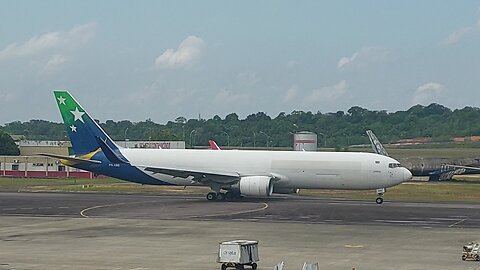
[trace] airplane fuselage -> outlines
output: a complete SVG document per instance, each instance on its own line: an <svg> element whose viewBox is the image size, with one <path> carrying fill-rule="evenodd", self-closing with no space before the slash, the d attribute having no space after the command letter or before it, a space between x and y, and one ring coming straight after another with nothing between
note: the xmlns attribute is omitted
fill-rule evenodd
<svg viewBox="0 0 480 270"><path fill-rule="evenodd" d="M146 174L167 184L186 186L199 184L189 179L154 173L142 170L143 167L187 168L193 170L201 171L210 168L215 168L215 171L238 172L243 176L256 175L275 175L279 180L274 183L275 187L288 188L356 189L373 189L390 187L410 179L410 173L403 167L393 167L389 164L399 164L394 159L376 154L370 153L328 152L264 151L226 150L219 151L209 150L185 150L133 149L121 149L122 154ZM110 169L115 170L114 163Z"/></svg>

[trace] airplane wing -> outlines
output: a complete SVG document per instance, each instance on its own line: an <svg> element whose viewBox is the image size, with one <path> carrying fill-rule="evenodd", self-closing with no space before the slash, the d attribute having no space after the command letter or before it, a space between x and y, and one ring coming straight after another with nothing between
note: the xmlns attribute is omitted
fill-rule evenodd
<svg viewBox="0 0 480 270"><path fill-rule="evenodd" d="M175 177L184 178L192 177L192 181L196 182L203 183L213 182L221 184L233 184L240 180L240 174L235 172L204 171L188 170L172 168L168 168L147 166L142 166L144 170L152 172L171 176Z"/></svg>
<svg viewBox="0 0 480 270"><path fill-rule="evenodd" d="M480 172L480 167L474 167L468 166L456 165L446 164L443 166L450 167L457 169L462 169L475 170L479 170Z"/></svg>
<svg viewBox="0 0 480 270"><path fill-rule="evenodd" d="M386 156L389 156L387 152L383 146L375 135L371 130L367 130L366 132L370 140L372 148L373 149L375 153Z"/></svg>
<svg viewBox="0 0 480 270"><path fill-rule="evenodd" d="M480 171L480 167L465 166L459 165L446 164L442 165L442 170L437 171L430 173L429 180L432 181L438 181L451 180L454 175L458 175L463 174L468 170L476 170Z"/></svg>

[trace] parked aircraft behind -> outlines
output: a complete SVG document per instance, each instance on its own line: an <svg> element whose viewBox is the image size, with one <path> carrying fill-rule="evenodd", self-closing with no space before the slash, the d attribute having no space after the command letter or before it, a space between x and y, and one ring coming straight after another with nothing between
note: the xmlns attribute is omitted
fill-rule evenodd
<svg viewBox="0 0 480 270"><path fill-rule="evenodd" d="M214 140L209 140L209 143L210 149L215 150L221 150L220 148Z"/></svg>
<svg viewBox="0 0 480 270"><path fill-rule="evenodd" d="M430 181L434 181L451 180L454 175L463 174L478 174L480 171L480 158L457 158L457 159L438 157L409 157L398 159L403 166L410 170L413 176L428 176ZM370 140L374 152L385 156L389 156L382 144L371 130L367 130L366 132Z"/></svg>
<svg viewBox="0 0 480 270"><path fill-rule="evenodd" d="M385 188L397 185L411 178L411 173L397 161L389 157L371 153L270 151L236 150L223 151L172 149L127 149L119 147L113 141L68 92L60 91L53 91L72 145L75 156L66 156L47 154L42 155L59 158L63 164L100 174L142 184L192 186L201 185L210 187L212 191L206 195L208 200L221 200L243 196L264 197L269 196L275 191L281 193L293 193L298 189L320 189L377 190L377 203L382 203Z"/></svg>

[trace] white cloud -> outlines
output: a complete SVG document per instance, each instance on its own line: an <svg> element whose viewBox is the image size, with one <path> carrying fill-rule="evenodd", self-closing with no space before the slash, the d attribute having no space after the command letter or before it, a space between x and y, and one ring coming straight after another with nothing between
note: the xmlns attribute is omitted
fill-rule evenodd
<svg viewBox="0 0 480 270"><path fill-rule="evenodd" d="M339 61L337 65L337 68L340 69L354 62L357 57L359 53L360 52L356 52L350 57L342 57Z"/></svg>
<svg viewBox="0 0 480 270"><path fill-rule="evenodd" d="M457 43L463 38L473 31L475 29L472 27L465 27L452 32L442 43L445 45L451 45Z"/></svg>
<svg viewBox="0 0 480 270"><path fill-rule="evenodd" d="M292 85L286 92L284 95L283 100L284 103L288 102L292 100L298 95L298 90L299 92L297 85Z"/></svg>
<svg viewBox="0 0 480 270"><path fill-rule="evenodd" d="M41 71L41 73L46 74L50 74L55 73L60 70L60 69L67 60L67 59L65 56L57 54L58 55L53 55L43 67Z"/></svg>
<svg viewBox="0 0 480 270"><path fill-rule="evenodd" d="M473 26L469 26L458 29L453 32L445 39L441 42L441 44L447 46L452 45L457 43L463 39L475 33L479 33L480 31L480 20L478 20Z"/></svg>
<svg viewBox="0 0 480 270"><path fill-rule="evenodd" d="M204 48L206 44L202 39L196 36L192 35L187 37L184 41L182 41L177 50L172 49L168 49L155 59L155 66L159 68L172 69L182 69L191 67L198 59L201 55Z"/></svg>
<svg viewBox="0 0 480 270"><path fill-rule="evenodd" d="M89 23L84 25L74 26L71 30L67 31L48 32L41 35L32 37L28 41L21 43L16 42L9 45L0 51L0 61L3 60L12 58L27 57L62 48L62 49L70 47L77 47L86 43L95 35L96 23Z"/></svg>
<svg viewBox="0 0 480 270"><path fill-rule="evenodd" d="M412 105L420 104L427 105L431 103L436 101L438 102L440 98L441 98L446 90L445 86L439 83L435 82L430 82L422 85L418 87L414 94L414 96L412 100Z"/></svg>
<svg viewBox="0 0 480 270"><path fill-rule="evenodd" d="M346 94L348 88L348 84L344 79L336 84L331 86L326 86L318 89L314 89L311 93L306 99L306 103L318 103L322 102L323 103L333 101L338 99Z"/></svg>
<svg viewBox="0 0 480 270"><path fill-rule="evenodd" d="M389 52L385 48L379 47L365 47L359 51L354 53L349 57L345 56L340 59L337 64L337 69L355 68L360 68L365 67L373 63L379 62L384 60Z"/></svg>

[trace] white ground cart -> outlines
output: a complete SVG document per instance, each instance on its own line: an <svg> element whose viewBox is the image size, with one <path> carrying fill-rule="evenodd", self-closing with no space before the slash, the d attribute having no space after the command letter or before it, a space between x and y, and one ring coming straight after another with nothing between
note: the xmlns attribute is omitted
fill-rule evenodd
<svg viewBox="0 0 480 270"><path fill-rule="evenodd" d="M462 259L462 260L473 259L477 261L480 261L480 243L476 243L472 242L468 244L463 246Z"/></svg>
<svg viewBox="0 0 480 270"><path fill-rule="evenodd" d="M258 241L246 240L233 240L231 241L226 241L219 244L219 248L217 262L222 264L220 269L225 270L229 267L233 267L239 270L243 270L245 265L250 266L253 270L257 269L257 262L259 261L258 250Z"/></svg>

